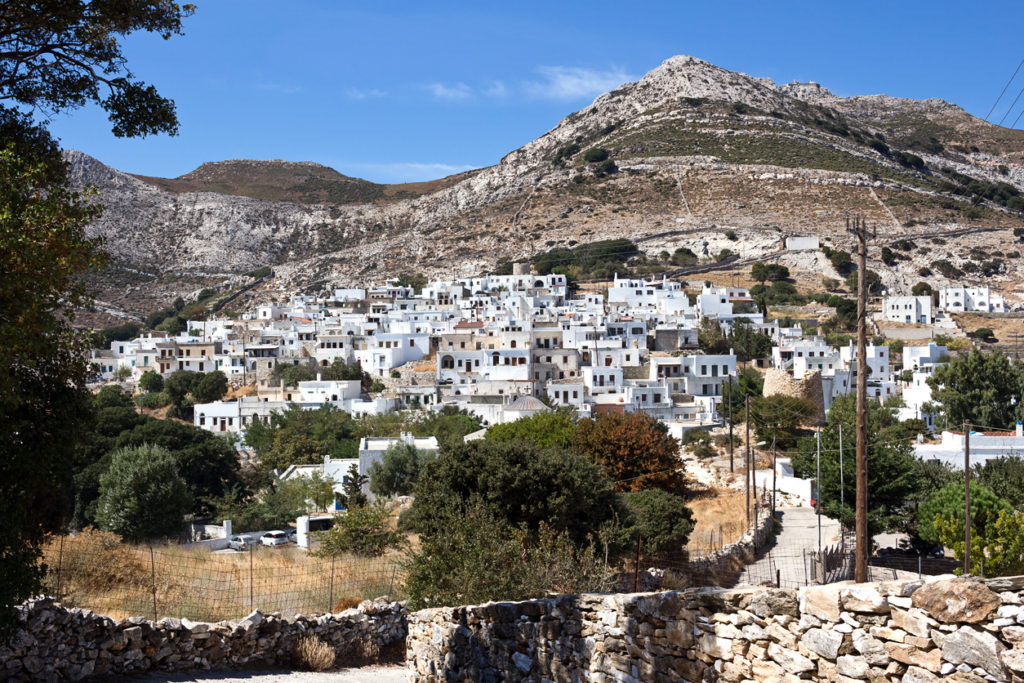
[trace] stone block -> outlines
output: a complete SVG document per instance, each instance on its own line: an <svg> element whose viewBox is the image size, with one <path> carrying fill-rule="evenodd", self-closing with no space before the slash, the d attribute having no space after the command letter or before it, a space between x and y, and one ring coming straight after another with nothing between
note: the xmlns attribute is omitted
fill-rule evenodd
<svg viewBox="0 0 1024 683"><path fill-rule="evenodd" d="M871 584L855 584L841 589L839 593L840 605L843 610L859 613L872 613L879 614L888 613L890 608L887 599L879 592L878 588Z"/></svg>
<svg viewBox="0 0 1024 683"><path fill-rule="evenodd" d="M839 633L829 630L828 631L818 628L813 628L804 633L801 639L801 643L809 650L820 656L830 660L836 659L843 641L843 635Z"/></svg>
<svg viewBox="0 0 1024 683"><path fill-rule="evenodd" d="M810 659L790 649L783 647L776 643L771 643L768 648L767 655L788 673L798 675L815 670L816 666Z"/></svg>
<svg viewBox="0 0 1024 683"><path fill-rule="evenodd" d="M930 632L930 626L934 623L923 610L916 608L911 608L907 610L894 609L891 613L891 619L894 626L910 634L921 637L928 637Z"/></svg>
<svg viewBox="0 0 1024 683"><path fill-rule="evenodd" d="M862 680L867 679L871 667L863 657L854 655L843 655L837 658L836 669L839 675L854 679Z"/></svg>
<svg viewBox="0 0 1024 683"><path fill-rule="evenodd" d="M970 578L956 578L947 580L937 581L926 584L913 593L912 600L914 606L921 609L940 622L949 624L966 623L977 623L987 620L1002 604L1000 597L981 581Z"/></svg>
<svg viewBox="0 0 1024 683"><path fill-rule="evenodd" d="M829 623L839 621L841 612L840 593L847 585L841 584L829 584L825 585L804 587L800 592L800 610Z"/></svg>
<svg viewBox="0 0 1024 683"><path fill-rule="evenodd" d="M956 631L946 636L942 645L942 659L957 665L965 664L971 667L979 667L999 680L1007 678L1005 667L1000 658L1001 653L1008 648L992 634L967 626L962 626Z"/></svg>

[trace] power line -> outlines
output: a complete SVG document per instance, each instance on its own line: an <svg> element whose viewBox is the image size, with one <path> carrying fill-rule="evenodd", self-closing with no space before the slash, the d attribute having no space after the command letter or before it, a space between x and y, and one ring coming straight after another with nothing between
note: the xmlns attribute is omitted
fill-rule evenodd
<svg viewBox="0 0 1024 683"><path fill-rule="evenodd" d="M1013 109L1016 105L1021 96L1024 95L1024 85L1018 93L1013 102L1000 120L998 125L1002 125L1007 116L1011 113Z"/></svg>
<svg viewBox="0 0 1024 683"><path fill-rule="evenodd" d="M1024 64L1024 59L1022 59L1020 63L996 100L984 120L988 121L989 118L992 114L1002 97L1006 92L1008 88Z"/></svg>

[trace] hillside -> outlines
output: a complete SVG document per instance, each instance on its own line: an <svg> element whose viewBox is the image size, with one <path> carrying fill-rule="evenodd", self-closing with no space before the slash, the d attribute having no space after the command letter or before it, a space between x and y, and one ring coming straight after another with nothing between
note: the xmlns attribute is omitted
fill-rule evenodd
<svg viewBox="0 0 1024 683"><path fill-rule="evenodd" d="M174 193L210 192L273 201L284 201L302 204L332 204L339 205L405 199L427 194L454 184L467 177L467 173L459 174L433 181L398 184L380 184L357 178L348 177L329 167L313 162L293 162L278 160L230 160L218 162L207 162L190 172L172 179L132 174L139 180Z"/></svg>
<svg viewBox="0 0 1024 683"><path fill-rule="evenodd" d="M846 214L859 213L880 228L870 264L895 291L908 291L914 282L983 281L1013 296L1024 272L1014 227L1024 227L1024 132L992 126L941 100L910 100L879 95L839 98L818 84L779 84L730 71L691 57L673 57L637 81L605 94L489 168L403 190L351 178L311 163L237 161L208 164L176 180L142 179L121 173L79 153L69 153L74 179L98 185L106 211L92 231L104 235L117 265L104 276L102 298L115 307L145 311L148 297L191 288L265 265L275 266L275 289L310 292L405 272L444 275L471 274L548 250L627 236L649 257L684 247L707 260L727 248L741 259L734 267L747 270L753 258L786 263L807 286L820 286L822 277L840 278L822 252L783 252L779 244L785 235L815 234L833 248L850 249L853 241L843 230ZM880 247L899 245L888 266L879 260Z"/></svg>

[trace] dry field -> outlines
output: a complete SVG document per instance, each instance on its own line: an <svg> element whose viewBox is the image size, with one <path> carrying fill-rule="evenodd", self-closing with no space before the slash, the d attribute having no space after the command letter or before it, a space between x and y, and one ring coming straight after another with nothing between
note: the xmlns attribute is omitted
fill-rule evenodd
<svg viewBox="0 0 1024 683"><path fill-rule="evenodd" d="M710 491L708 496L692 500L688 504L693 512L696 524L690 535L687 547L691 557L702 556L740 539L747 528L745 509L745 494L741 492L722 492Z"/></svg>
<svg viewBox="0 0 1024 683"><path fill-rule="evenodd" d="M250 553L212 553L204 547L168 546L136 546L123 543L113 534L88 529L78 535L52 539L45 547L46 593L57 596L67 606L88 608L114 618L134 616L187 618L206 621L240 618L255 609L287 615L322 612L353 606L360 601L386 595L394 596L403 589L402 556L391 555L378 558L340 557L333 560L313 557L293 546L274 548L258 546Z"/></svg>

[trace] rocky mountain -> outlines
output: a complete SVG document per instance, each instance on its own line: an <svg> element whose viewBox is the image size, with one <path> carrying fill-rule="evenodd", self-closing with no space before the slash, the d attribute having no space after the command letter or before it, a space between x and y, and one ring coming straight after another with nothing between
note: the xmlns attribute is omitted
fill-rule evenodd
<svg viewBox="0 0 1024 683"><path fill-rule="evenodd" d="M1024 224L1024 132L986 124L949 102L872 95L841 99L817 83L781 84L722 69L694 57L672 57L640 79L603 95L491 167L416 187L376 185L312 163L235 161L207 164L177 179L154 179L124 174L78 152L67 152L75 183L97 185L106 211L91 229L104 237L114 262L103 281L101 297L114 306L140 312L159 303L145 298L180 292L267 265L275 266L274 288L307 292L407 272L441 275L470 274L554 248L619 237L630 237L649 257L683 246L708 259L727 249L741 257L732 274L747 270L752 259L784 262L812 284L837 275L821 252L786 252L779 247L784 235L815 234L837 249L852 244L843 229L846 214L858 213L880 227L872 264L888 286L904 291L920 279L984 280L1012 294L1024 268L1011 230ZM878 249L899 241L900 257L883 265Z"/></svg>

